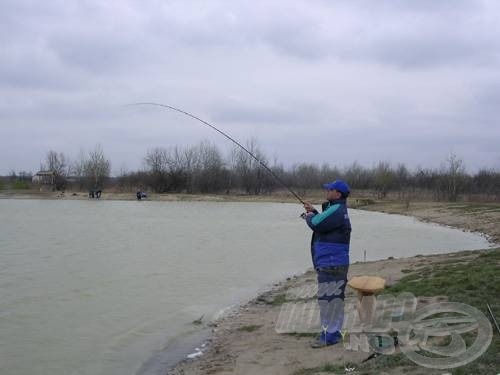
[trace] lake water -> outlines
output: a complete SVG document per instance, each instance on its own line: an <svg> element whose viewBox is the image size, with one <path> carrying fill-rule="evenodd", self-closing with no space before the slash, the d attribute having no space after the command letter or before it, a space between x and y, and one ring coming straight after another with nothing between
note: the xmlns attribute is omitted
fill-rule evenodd
<svg viewBox="0 0 500 375"><path fill-rule="evenodd" d="M150 359L165 357L185 337L197 338L199 333L190 322L204 315L205 320L213 318L227 307L252 297L275 281L302 271L311 266L309 251L310 231L299 217L301 206L296 204L249 203L19 200L0 200L0 374L5 375L35 374L76 375L155 373L165 362ZM354 236L351 245L351 261L362 260L365 249L369 260L489 247L487 240L477 235L417 221L408 217L350 210Z"/></svg>

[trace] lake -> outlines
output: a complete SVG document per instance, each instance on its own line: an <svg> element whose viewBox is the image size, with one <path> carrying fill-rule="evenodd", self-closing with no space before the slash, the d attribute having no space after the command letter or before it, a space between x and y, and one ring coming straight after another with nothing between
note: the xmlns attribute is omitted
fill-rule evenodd
<svg viewBox="0 0 500 375"><path fill-rule="evenodd" d="M256 203L40 200L0 199L0 371L1 375L40 374L54 375L85 374L153 374L180 355L179 348L190 340L195 343L203 333L191 323L203 315L206 322L229 308L252 297L275 282L310 267L310 231L299 217L302 210L299 204ZM364 250L370 260L490 247L485 237L436 225L423 223L408 217L350 210L353 229L350 261L363 260Z"/></svg>

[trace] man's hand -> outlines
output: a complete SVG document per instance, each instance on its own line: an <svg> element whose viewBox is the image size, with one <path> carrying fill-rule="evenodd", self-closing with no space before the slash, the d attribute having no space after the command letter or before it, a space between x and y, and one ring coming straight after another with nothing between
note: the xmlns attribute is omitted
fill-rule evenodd
<svg viewBox="0 0 500 375"><path fill-rule="evenodd" d="M300 216L302 219L306 219L306 218L314 215L314 212L310 211L311 212L305 212L300 215Z"/></svg>
<svg viewBox="0 0 500 375"><path fill-rule="evenodd" d="M305 202L304 204L304 208L308 214L309 213L315 211L315 210L314 206L310 203L309 202Z"/></svg>
<svg viewBox="0 0 500 375"><path fill-rule="evenodd" d="M315 210L314 206L310 203L309 202L305 202L303 207L306 211L305 213L301 214L301 218L305 219L307 217L314 215L316 210Z"/></svg>

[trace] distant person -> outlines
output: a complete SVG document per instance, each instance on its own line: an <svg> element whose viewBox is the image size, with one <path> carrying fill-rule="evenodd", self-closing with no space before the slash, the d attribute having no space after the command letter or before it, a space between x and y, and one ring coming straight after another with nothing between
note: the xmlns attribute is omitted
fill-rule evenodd
<svg viewBox="0 0 500 375"><path fill-rule="evenodd" d="M89 198L93 198L100 199L102 191L100 190L95 189L91 189L90 191L89 189Z"/></svg>
<svg viewBox="0 0 500 375"><path fill-rule="evenodd" d="M142 198L142 193L141 191L137 191L136 196L137 200L141 200Z"/></svg>
<svg viewBox="0 0 500 375"><path fill-rule="evenodd" d="M317 273L318 289L318 303L320 307L320 317L323 330L319 336L312 344L312 348L320 348L335 344L342 340L341 332L344 315L344 299L349 263L349 253L351 225L347 209L346 201L350 193L350 189L347 183L339 180L323 185L326 190L326 202L322 204L322 213L320 213L309 203L303 204L306 210L305 219L307 224L313 231L311 242L311 252L313 264Z"/></svg>

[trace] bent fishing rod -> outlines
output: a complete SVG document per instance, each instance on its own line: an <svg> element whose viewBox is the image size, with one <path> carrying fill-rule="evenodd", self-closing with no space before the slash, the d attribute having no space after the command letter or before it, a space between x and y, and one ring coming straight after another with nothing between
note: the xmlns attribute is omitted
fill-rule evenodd
<svg viewBox="0 0 500 375"><path fill-rule="evenodd" d="M127 106L155 106L164 108L175 111L190 117L200 122L216 131L222 135L242 149L248 154L255 160L268 172L282 185L297 199L300 203L305 204L298 194L293 191L285 182L264 163L245 147L233 138L213 125L206 121L188 112L178 108L169 105L152 102L139 102L127 104Z"/></svg>

